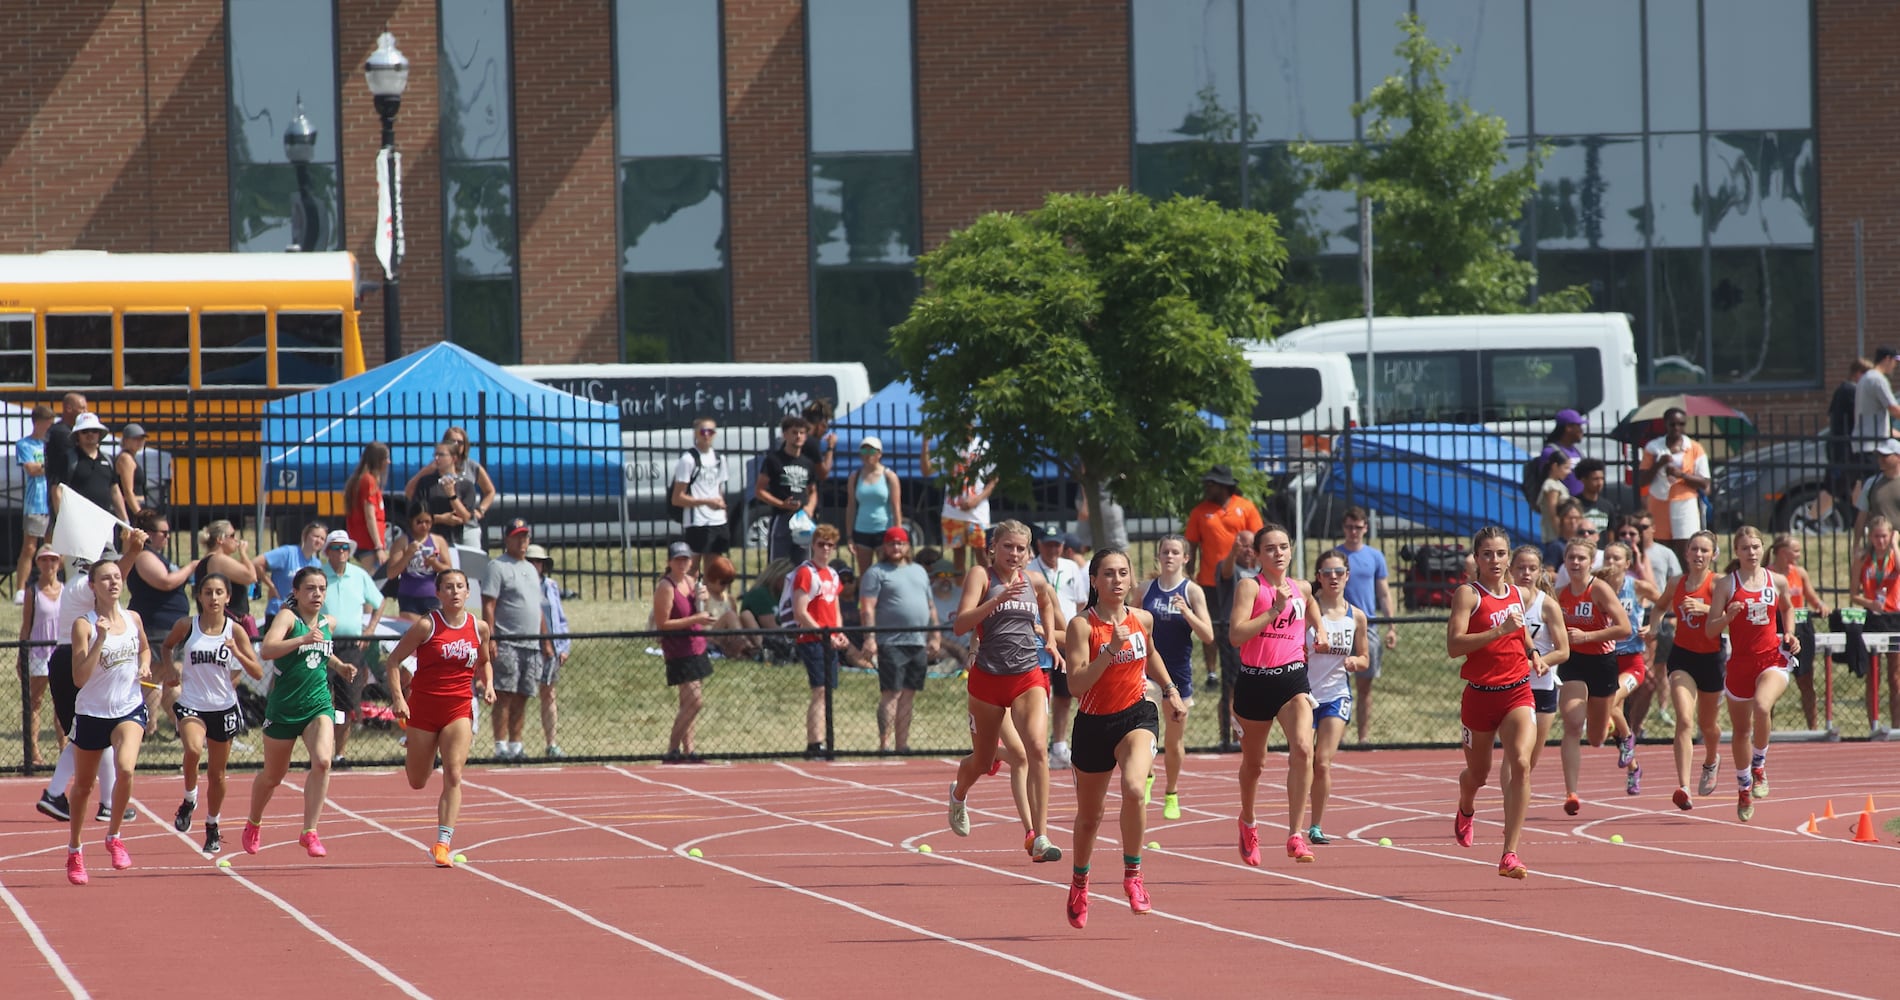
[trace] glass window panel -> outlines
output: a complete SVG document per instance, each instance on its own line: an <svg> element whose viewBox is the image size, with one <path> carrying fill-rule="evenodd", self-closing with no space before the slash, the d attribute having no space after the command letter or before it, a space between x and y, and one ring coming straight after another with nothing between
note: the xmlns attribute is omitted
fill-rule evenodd
<svg viewBox="0 0 1900 1000"><path fill-rule="evenodd" d="M816 272L817 328L817 358L821 361L861 361L867 368L872 384L883 384L898 375L896 362L889 353L889 329L906 318L917 291L917 280L909 269L871 268L821 268Z"/></svg>
<svg viewBox="0 0 1900 1000"><path fill-rule="evenodd" d="M1703 311L1703 277L1700 249L1657 249L1652 251L1654 300L1653 304L1655 356L1650 359L1650 383L1664 385L1707 384L1708 376Z"/></svg>
<svg viewBox="0 0 1900 1000"><path fill-rule="evenodd" d="M455 343L497 364L512 364L520 362L518 340L514 334L519 313L515 281L510 273L497 276L456 275L450 279L449 298L450 307L449 328Z"/></svg>
<svg viewBox="0 0 1900 1000"><path fill-rule="evenodd" d="M1649 106L1649 128L1653 131L1695 130L1700 128L1701 77L1698 62L1697 0L1646 0L1647 22L1647 82Z"/></svg>
<svg viewBox="0 0 1900 1000"><path fill-rule="evenodd" d="M0 316L0 384L35 385L34 328L34 317L30 315Z"/></svg>
<svg viewBox="0 0 1900 1000"><path fill-rule="evenodd" d="M1652 246L1699 247L1702 239L1699 207L1701 182L1701 164L1698 138L1693 135L1652 135L1649 142L1651 192L1649 208Z"/></svg>
<svg viewBox="0 0 1900 1000"><path fill-rule="evenodd" d="M1720 383L1813 382L1820 378L1820 347L1814 250L1806 248L1712 249L1711 253L1711 339L1713 354L1713 381Z"/></svg>
<svg viewBox="0 0 1900 1000"><path fill-rule="evenodd" d="M812 232L817 264L909 263L918 252L919 202L915 157L910 154L876 156L812 156Z"/></svg>
<svg viewBox="0 0 1900 1000"><path fill-rule="evenodd" d="M1531 0L1533 94L1536 128L1540 134L1572 134L1640 131L1643 127L1640 0L1596 0L1584 5L1571 0Z"/></svg>
<svg viewBox="0 0 1900 1000"><path fill-rule="evenodd" d="M813 153L908 151L915 149L912 96L910 4L901 0L807 0L810 148Z"/></svg>
<svg viewBox="0 0 1900 1000"><path fill-rule="evenodd" d="M297 351L280 351L278 358L278 386L329 385L341 379L341 354L326 352Z"/></svg>
<svg viewBox="0 0 1900 1000"><path fill-rule="evenodd" d="M48 352L46 388L51 389L105 389L113 387L113 354L109 351L76 351L72 352Z"/></svg>
<svg viewBox="0 0 1900 1000"><path fill-rule="evenodd" d="M280 350L297 349L342 351L342 317L340 313L278 312L277 317L277 343Z"/></svg>
<svg viewBox="0 0 1900 1000"><path fill-rule="evenodd" d="M337 64L333 3L308 0L227 0L226 22L230 104L228 122L234 164L288 164L282 138L301 98L305 114L318 132L313 160L332 163L338 159Z"/></svg>
<svg viewBox="0 0 1900 1000"><path fill-rule="evenodd" d="M1405 66L1394 52L1404 39L1404 33L1398 26L1398 22L1410 13L1411 0L1359 0L1359 60L1361 76L1359 97L1363 100L1380 83L1389 76L1401 74Z"/></svg>
<svg viewBox="0 0 1900 1000"><path fill-rule="evenodd" d="M32 386L36 384L35 378L34 357L30 354L8 353L0 355L0 384L22 386Z"/></svg>
<svg viewBox="0 0 1900 1000"><path fill-rule="evenodd" d="M1457 48L1443 77L1452 100L1467 99L1475 111L1504 117L1512 136L1528 133L1524 0L1417 0L1417 12L1429 35L1440 46Z"/></svg>
<svg viewBox="0 0 1900 1000"><path fill-rule="evenodd" d="M618 132L620 156L717 156L723 152L723 112L720 82L721 47L718 0L617 0L615 8Z"/></svg>
<svg viewBox="0 0 1900 1000"><path fill-rule="evenodd" d="M447 235L455 273L460 275L492 277L512 274L515 268L515 209L511 167L506 161L481 163L453 162L444 164Z"/></svg>
<svg viewBox="0 0 1900 1000"><path fill-rule="evenodd" d="M1238 145L1198 141L1139 144L1135 150L1136 191L1152 198L1164 199L1175 194L1203 197L1229 208L1240 208L1240 150Z"/></svg>
<svg viewBox="0 0 1900 1000"><path fill-rule="evenodd" d="M1350 107L1355 98L1351 49L1353 42L1351 5L1333 0L1245 0L1245 47L1248 113L1253 126L1249 139L1266 140L1304 138L1315 140L1349 140L1355 137Z"/></svg>
<svg viewBox="0 0 1900 1000"><path fill-rule="evenodd" d="M1640 136L1593 136L1549 138L1550 151L1538 175L1536 235L1540 248L1642 247L1643 243L1643 144Z"/></svg>
<svg viewBox="0 0 1900 1000"><path fill-rule="evenodd" d="M623 161L620 167L621 199L621 232L624 243L622 269L632 272L665 273L721 268L725 261L725 215L722 161L716 157L668 157Z"/></svg>
<svg viewBox="0 0 1900 1000"><path fill-rule="evenodd" d="M1796 0L1721 0L1705 4L1704 25L1706 50L1708 129L1804 128L1812 124L1810 43L1809 39L1810 5Z"/></svg>
<svg viewBox="0 0 1900 1000"><path fill-rule="evenodd" d="M202 350L245 349L262 349L266 342L266 330L265 313L217 313L207 312L200 315L200 346Z"/></svg>
<svg viewBox="0 0 1900 1000"><path fill-rule="evenodd" d="M624 274L622 280L624 310L623 355L627 363L691 362L721 362L730 360L728 329L728 283L724 269L672 274Z"/></svg>
<svg viewBox="0 0 1900 1000"><path fill-rule="evenodd" d="M1593 350L1570 349L1566 350L1517 350L1485 352L1481 358L1485 382L1483 418L1488 421L1547 418L1566 408L1587 412L1601 404L1603 392L1600 356Z"/></svg>
<svg viewBox="0 0 1900 1000"><path fill-rule="evenodd" d="M1358 219L1355 199L1351 192L1323 190L1312 185L1307 167L1292 156L1287 145L1276 144L1252 148L1249 159L1250 178L1249 199L1252 209L1274 214L1280 223L1282 236L1292 257L1358 252Z"/></svg>
<svg viewBox="0 0 1900 1000"><path fill-rule="evenodd" d="M1380 352L1376 353L1378 380L1375 417L1379 423L1428 422L1477 422L1479 406L1471 379L1476 351L1443 351L1430 353ZM1365 354L1356 352L1351 357L1363 401L1365 397Z"/></svg>
<svg viewBox="0 0 1900 1000"><path fill-rule="evenodd" d="M86 349L113 350L112 322L110 314L48 314L45 319L47 335L47 348L49 353Z"/></svg>
<svg viewBox="0 0 1900 1000"><path fill-rule="evenodd" d="M1205 0L1185 3L1178 0L1133 0L1133 30L1136 143L1164 143L1190 139L1224 142L1239 141L1238 11L1235 0Z"/></svg>
<svg viewBox="0 0 1900 1000"><path fill-rule="evenodd" d="M340 195L337 170L330 164L311 163L301 174L291 165L236 166L232 176L232 229L233 249L240 252L284 252L293 242L293 213L302 212L307 219L314 209L317 228L313 244L319 250L342 249L338 210Z"/></svg>
<svg viewBox="0 0 1900 1000"><path fill-rule="evenodd" d="M441 41L442 156L446 159L476 160L505 158L511 155L510 60L508 36L509 21L507 0L438 0Z"/></svg>
<svg viewBox="0 0 1900 1000"><path fill-rule="evenodd" d="M189 314L183 313L143 314L126 312L122 319L125 352L124 377L126 386L188 386L190 382L190 365Z"/></svg>
<svg viewBox="0 0 1900 1000"><path fill-rule="evenodd" d="M1643 332L1647 327L1648 308L1646 299L1643 252L1639 250L1614 251L1539 251L1536 258L1539 294L1547 294L1582 284L1592 296L1587 311L1624 313L1634 317L1632 324L1640 356L1646 353L1647 339Z"/></svg>
<svg viewBox="0 0 1900 1000"><path fill-rule="evenodd" d="M266 385L268 381L266 367L266 316L262 313L202 313L199 318L200 358L200 384L204 386L243 385Z"/></svg>
<svg viewBox="0 0 1900 1000"><path fill-rule="evenodd" d="M1814 241L1818 177L1811 131L1792 130L1760 133L1713 133L1708 139L1710 241L1712 245L1811 245Z"/></svg>

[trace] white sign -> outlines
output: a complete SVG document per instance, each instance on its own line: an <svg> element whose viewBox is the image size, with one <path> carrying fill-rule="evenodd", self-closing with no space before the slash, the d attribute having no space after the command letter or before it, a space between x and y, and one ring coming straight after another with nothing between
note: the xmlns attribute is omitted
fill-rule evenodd
<svg viewBox="0 0 1900 1000"><path fill-rule="evenodd" d="M378 222L375 237L375 253L382 265L386 276L394 275L405 254L405 248L400 207L401 199L400 154L388 148L379 150L376 166L378 198ZM395 179L393 206L390 187L392 172ZM393 173L390 164L392 156L394 161Z"/></svg>

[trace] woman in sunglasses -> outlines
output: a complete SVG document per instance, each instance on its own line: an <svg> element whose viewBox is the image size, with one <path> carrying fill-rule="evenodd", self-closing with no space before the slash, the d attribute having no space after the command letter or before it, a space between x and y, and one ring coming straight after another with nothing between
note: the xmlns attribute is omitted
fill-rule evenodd
<svg viewBox="0 0 1900 1000"><path fill-rule="evenodd" d="M1351 574L1345 555L1335 548L1319 556L1314 590L1321 626L1308 632L1308 677L1318 708L1313 712L1316 728L1311 795L1311 823L1306 832L1306 841L1316 846L1330 843L1321 826L1331 784L1330 766L1354 711L1350 676L1365 670L1369 666L1368 620L1364 613L1347 602L1344 589Z"/></svg>

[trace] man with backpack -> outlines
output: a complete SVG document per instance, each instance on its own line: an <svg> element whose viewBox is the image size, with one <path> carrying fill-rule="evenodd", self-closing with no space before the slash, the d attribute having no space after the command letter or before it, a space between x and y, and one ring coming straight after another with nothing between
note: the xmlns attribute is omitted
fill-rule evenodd
<svg viewBox="0 0 1900 1000"><path fill-rule="evenodd" d="M707 555L725 555L729 548L730 537L725 496L726 472L723 457L714 450L713 443L717 428L713 418L702 416L695 419L692 446L681 455L674 469L669 511L673 519L682 525L684 539L693 553L692 573L696 576L700 573L702 558Z"/></svg>

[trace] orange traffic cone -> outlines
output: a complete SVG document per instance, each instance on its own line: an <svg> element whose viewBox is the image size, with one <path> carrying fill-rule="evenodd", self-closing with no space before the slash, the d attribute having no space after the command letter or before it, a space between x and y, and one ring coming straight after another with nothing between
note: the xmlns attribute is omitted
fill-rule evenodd
<svg viewBox="0 0 1900 1000"><path fill-rule="evenodd" d="M1812 812L1805 828L1805 832L1811 834L1818 834L1819 832L1815 815Z"/></svg>
<svg viewBox="0 0 1900 1000"><path fill-rule="evenodd" d="M1854 842L1861 843L1878 843L1874 830L1873 818L1870 811L1861 813L1856 826L1854 836Z"/></svg>
<svg viewBox="0 0 1900 1000"><path fill-rule="evenodd" d="M1872 813L1876 811L1874 796L1869 793L1863 810L1868 813Z"/></svg>
<svg viewBox="0 0 1900 1000"><path fill-rule="evenodd" d="M1836 819L1837 815L1830 799L1825 802L1825 808L1821 818L1830 819Z"/></svg>

